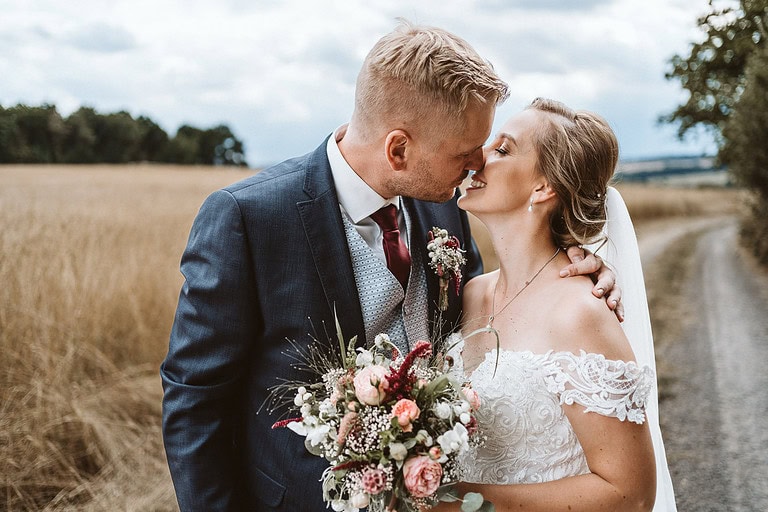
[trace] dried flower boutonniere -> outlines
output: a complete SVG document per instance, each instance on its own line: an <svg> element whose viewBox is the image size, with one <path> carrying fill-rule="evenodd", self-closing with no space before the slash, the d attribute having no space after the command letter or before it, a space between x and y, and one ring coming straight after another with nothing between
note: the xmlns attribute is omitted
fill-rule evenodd
<svg viewBox="0 0 768 512"><path fill-rule="evenodd" d="M448 306L448 291L449 283L453 281L455 294L458 295L462 278L461 267L466 261L458 239L454 236L450 236L446 230L434 226L429 233L429 240L427 247L430 260L430 267L434 269L438 275L440 287L439 296L439 311L445 311Z"/></svg>

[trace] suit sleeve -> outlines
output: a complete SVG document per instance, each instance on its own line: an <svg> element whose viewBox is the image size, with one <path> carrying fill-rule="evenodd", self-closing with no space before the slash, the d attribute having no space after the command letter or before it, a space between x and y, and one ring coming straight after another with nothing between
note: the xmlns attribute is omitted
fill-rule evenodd
<svg viewBox="0 0 768 512"><path fill-rule="evenodd" d="M238 415L245 363L249 351L261 328L260 314L257 309L255 278L242 216L234 197L227 191L217 191L204 202L192 227L188 244L181 261L181 272L185 276L170 337L169 351L160 371L164 388L163 409L163 438L169 465L181 511L231 510L237 507L236 483L240 464L234 444L234 433L240 421Z"/></svg>

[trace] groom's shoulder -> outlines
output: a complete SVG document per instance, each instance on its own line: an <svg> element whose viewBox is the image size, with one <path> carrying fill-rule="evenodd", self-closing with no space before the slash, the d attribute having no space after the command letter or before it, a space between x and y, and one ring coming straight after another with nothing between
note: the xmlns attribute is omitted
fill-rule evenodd
<svg viewBox="0 0 768 512"><path fill-rule="evenodd" d="M305 156L295 157L257 171L256 173L225 187L224 190L236 196L257 193L261 194L295 190L295 188L301 189L306 171L308 158Z"/></svg>
<svg viewBox="0 0 768 512"><path fill-rule="evenodd" d="M269 166L257 171L252 175L228 186L223 189L237 197L246 197L252 194L263 196L283 195L302 192L307 174L310 170L325 169L329 164L322 146L304 155L297 156Z"/></svg>

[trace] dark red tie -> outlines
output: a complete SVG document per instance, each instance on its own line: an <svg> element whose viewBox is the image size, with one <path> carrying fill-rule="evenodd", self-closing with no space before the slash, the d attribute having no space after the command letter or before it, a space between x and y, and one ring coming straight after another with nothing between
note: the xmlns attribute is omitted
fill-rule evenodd
<svg viewBox="0 0 768 512"><path fill-rule="evenodd" d="M397 210L395 206L391 204L380 209L370 216L380 227L383 231L383 247L388 267L392 273L400 282L406 290L409 277L411 265L411 258L408 249L401 239L397 218Z"/></svg>

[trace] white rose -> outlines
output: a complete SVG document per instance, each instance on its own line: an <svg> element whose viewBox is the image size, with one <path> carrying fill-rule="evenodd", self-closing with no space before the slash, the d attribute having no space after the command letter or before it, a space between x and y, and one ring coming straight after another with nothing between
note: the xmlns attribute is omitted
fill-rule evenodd
<svg viewBox="0 0 768 512"><path fill-rule="evenodd" d="M452 414L452 410L451 406L447 403L443 402L439 402L439 403L435 405L434 410L436 416L441 419L446 419L450 418Z"/></svg>
<svg viewBox="0 0 768 512"><path fill-rule="evenodd" d="M353 507L358 508L364 508L368 506L370 501L369 497L367 493L358 493L351 497L350 503Z"/></svg>
<svg viewBox="0 0 768 512"><path fill-rule="evenodd" d="M390 456L395 460L400 461L404 460L407 455L407 449L404 444L398 442L394 442L389 445L390 452Z"/></svg>
<svg viewBox="0 0 768 512"><path fill-rule="evenodd" d="M356 358L356 363L355 361L356 366L367 366L373 363L373 355L370 351L363 349L358 348L359 353Z"/></svg>

